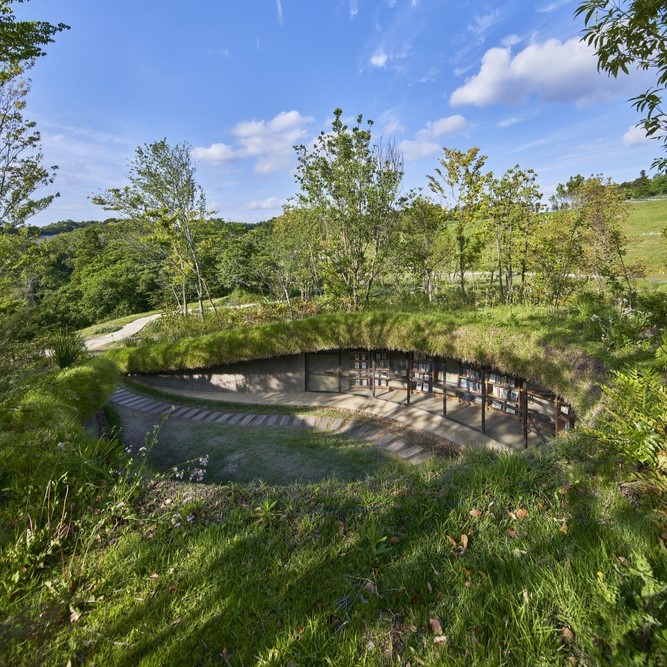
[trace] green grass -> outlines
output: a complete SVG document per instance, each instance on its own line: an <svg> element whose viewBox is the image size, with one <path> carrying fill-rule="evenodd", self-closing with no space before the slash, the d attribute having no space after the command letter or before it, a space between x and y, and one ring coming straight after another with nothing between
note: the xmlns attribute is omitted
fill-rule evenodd
<svg viewBox="0 0 667 667"><path fill-rule="evenodd" d="M629 216L621 227L628 240L628 252L626 258L629 263L640 263L646 267L646 278L667 280L667 242L662 234L663 229L667 228L667 199L638 202L629 204Z"/></svg>
<svg viewBox="0 0 667 667"><path fill-rule="evenodd" d="M651 629L652 586L665 575L666 560L651 522L611 485L600 481L592 467L563 466L556 455L501 455L471 451L455 464L436 461L417 470L383 468L370 480L344 482L336 480L280 486L261 484L216 486L163 483L147 487L144 506L130 522L120 523L107 537L110 549L101 545L87 555L84 571L75 588L35 587L30 596L10 605L2 629L13 641L0 643L0 654L8 664L45 664L178 665L319 664L342 665L533 665L580 664L626 664L651 652L658 660L665 645ZM572 443L571 452L581 451L583 445Z"/></svg>

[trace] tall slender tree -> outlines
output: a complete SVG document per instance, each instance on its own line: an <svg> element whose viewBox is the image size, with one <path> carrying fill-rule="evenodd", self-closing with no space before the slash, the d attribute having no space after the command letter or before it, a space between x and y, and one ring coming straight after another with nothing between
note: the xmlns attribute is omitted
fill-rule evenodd
<svg viewBox="0 0 667 667"><path fill-rule="evenodd" d="M188 286L190 280L194 282L199 311L203 318L205 297L211 300L198 252L199 232L202 224L211 213L207 211L205 196L195 177L196 168L192 161L190 147L186 142L171 146L163 139L137 148L128 176L129 184L122 188L113 188L92 198L93 202L109 210L118 212L135 222L140 235L133 237L133 242L140 242L156 261L160 261L163 265L176 301L183 312L187 314Z"/></svg>
<svg viewBox="0 0 667 667"><path fill-rule="evenodd" d="M292 203L292 208L299 209L315 222L323 245L322 254L318 261L322 266L322 276L328 290L348 297L355 310L368 302L377 279L384 269L397 223L397 197L403 173L402 159L393 144L374 143L371 121L364 122L361 114L351 128L344 123L342 109L335 109L331 133L321 132L312 148L301 145L296 147L298 159L297 177L301 190Z"/></svg>
<svg viewBox="0 0 667 667"><path fill-rule="evenodd" d="M518 164L504 173L500 179L491 179L489 186L489 220L495 245L499 287L501 302L512 303L515 299L514 275L519 272L521 279L521 291L525 286L529 244L534 220L540 209L540 202L541 195L536 180L536 173L532 170L521 170Z"/></svg>
<svg viewBox="0 0 667 667"><path fill-rule="evenodd" d="M479 225L485 211L485 189L492 175L483 171L487 157L479 153L480 148L474 147L465 152L444 147L444 157L439 159L440 167L435 169L435 175L428 175L429 185L432 192L441 199L449 219L453 221L456 257L462 297L466 296L465 275L472 267L479 255L482 246Z"/></svg>

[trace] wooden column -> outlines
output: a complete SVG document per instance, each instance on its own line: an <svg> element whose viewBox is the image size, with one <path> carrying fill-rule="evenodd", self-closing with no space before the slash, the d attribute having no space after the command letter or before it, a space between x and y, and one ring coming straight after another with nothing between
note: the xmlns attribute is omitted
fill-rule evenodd
<svg viewBox="0 0 667 667"><path fill-rule="evenodd" d="M406 353L407 363L406 373L407 387L407 405L410 405L411 401L411 371L412 357L412 353Z"/></svg>
<svg viewBox="0 0 667 667"><path fill-rule="evenodd" d="M375 358L376 356L375 351L369 351L369 355L371 356L371 374L372 394L374 398L376 395L376 362Z"/></svg>
<svg viewBox="0 0 667 667"><path fill-rule="evenodd" d="M447 360L445 357L443 360L443 383L442 381L443 387L443 402L442 411L443 417L446 417L447 413Z"/></svg>
<svg viewBox="0 0 667 667"><path fill-rule="evenodd" d="M343 351L339 349L338 352L338 393L342 393L342 376L343 372L342 365L342 353Z"/></svg>
<svg viewBox="0 0 667 667"><path fill-rule="evenodd" d="M526 380L522 378L521 383L520 405L521 411L521 419L523 435L523 442L524 448L528 448L528 407L527 384Z"/></svg>
<svg viewBox="0 0 667 667"><path fill-rule="evenodd" d="M482 420L481 418L482 426L482 432L486 433L486 377L486 369L482 368L481 374L482 394L482 403L481 407L482 411ZM474 401L474 394L473 399Z"/></svg>

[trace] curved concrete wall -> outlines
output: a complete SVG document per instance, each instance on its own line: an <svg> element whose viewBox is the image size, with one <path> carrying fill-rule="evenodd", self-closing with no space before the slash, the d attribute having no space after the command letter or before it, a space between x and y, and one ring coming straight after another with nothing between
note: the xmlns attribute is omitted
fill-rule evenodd
<svg viewBox="0 0 667 667"><path fill-rule="evenodd" d="M303 392L305 388L305 354L299 354L268 359L247 361L200 371L141 376L142 383L173 389L186 389L198 391L259 392L275 391L280 392Z"/></svg>

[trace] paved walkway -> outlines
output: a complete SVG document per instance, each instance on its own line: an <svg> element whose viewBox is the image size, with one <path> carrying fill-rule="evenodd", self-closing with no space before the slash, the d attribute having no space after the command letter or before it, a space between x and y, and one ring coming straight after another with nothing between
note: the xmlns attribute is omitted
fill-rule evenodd
<svg viewBox="0 0 667 667"><path fill-rule="evenodd" d="M162 316L159 313L139 318L131 322L114 332L98 336L85 341L86 348L89 350L98 350L106 347L114 342L128 338L142 330L148 323Z"/></svg>
<svg viewBox="0 0 667 667"><path fill-rule="evenodd" d="M444 419L441 415L421 409L415 405L407 406L403 404L363 394L311 392L281 392L277 391L253 392L206 391L167 387L145 377L135 376L132 381L174 396L175 401L181 396L195 399L220 402L223 407L225 402L298 407L318 407L348 410L402 423L412 429L430 433L461 448L476 447L498 451L509 452L523 447L519 446L514 448L504 443L461 423L448 419Z"/></svg>
<svg viewBox="0 0 667 667"><path fill-rule="evenodd" d="M291 428L307 428L349 435L371 443L415 465L425 462L432 457L432 453L426 449L417 445L412 445L388 428L369 423L365 420L331 417L299 416L275 414L271 415L228 411L224 409L219 410L176 405L166 401L150 398L136 394L124 388L118 388L112 397L112 403L158 417L169 414L171 419L175 419L231 425Z"/></svg>

